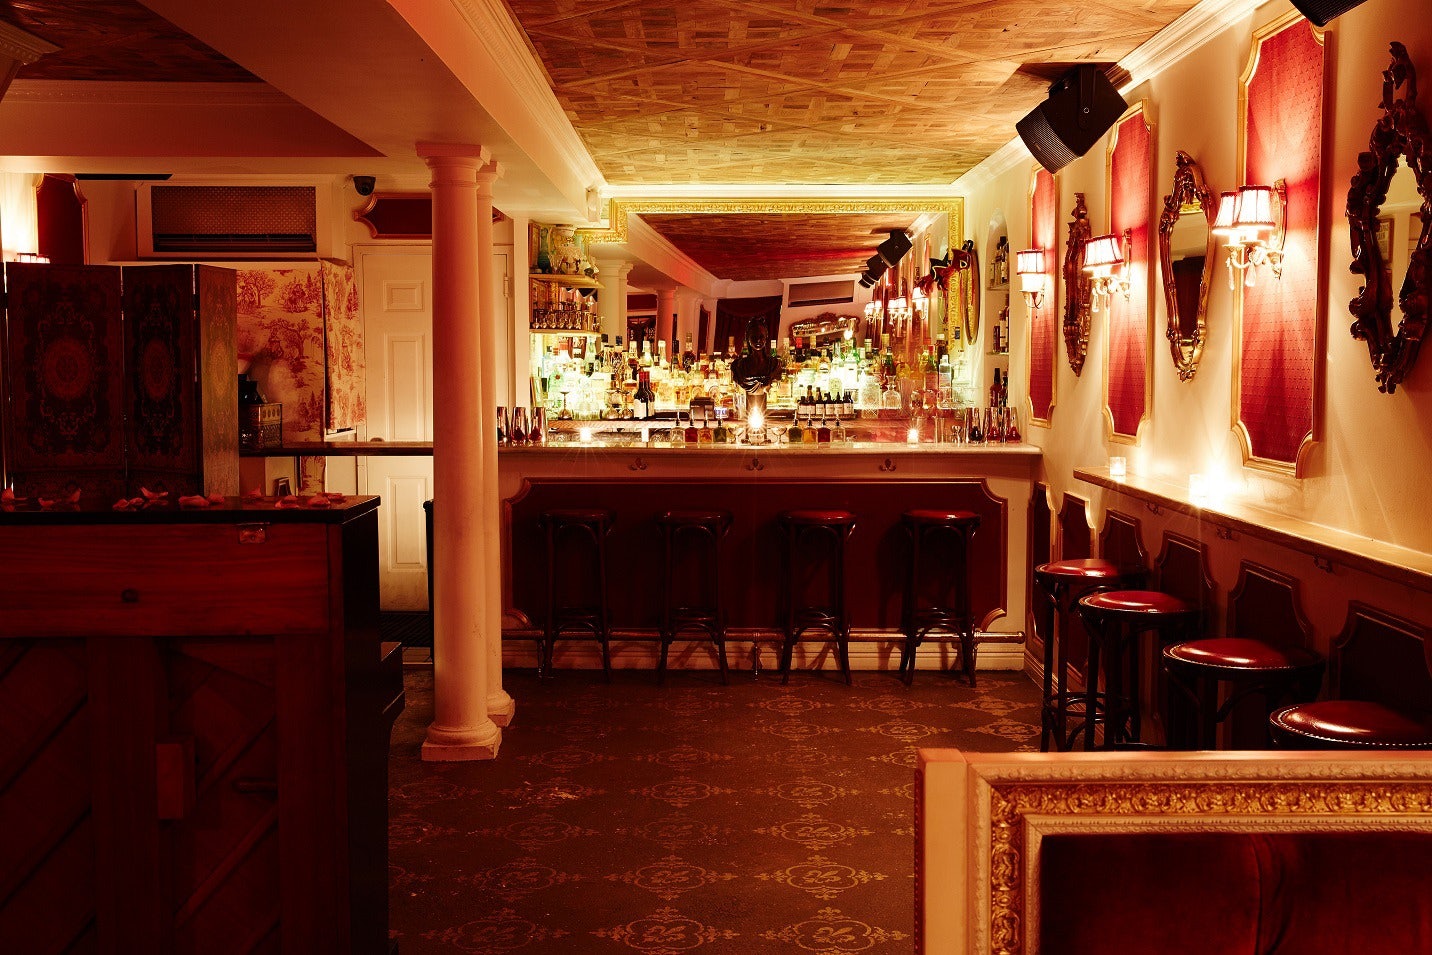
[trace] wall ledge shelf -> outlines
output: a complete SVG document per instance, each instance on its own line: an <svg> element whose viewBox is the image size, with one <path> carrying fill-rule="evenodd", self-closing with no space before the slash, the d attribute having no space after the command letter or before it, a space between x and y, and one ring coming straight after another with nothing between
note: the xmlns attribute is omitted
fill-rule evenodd
<svg viewBox="0 0 1432 955"><path fill-rule="evenodd" d="M1426 553L1279 514L1239 501L1224 499L1195 501L1185 486L1156 478L1133 474L1121 479L1113 478L1106 468L1075 468L1074 478L1157 507L1201 519L1236 534L1242 533L1309 555L1329 573L1341 566L1432 593L1432 554Z"/></svg>
<svg viewBox="0 0 1432 955"><path fill-rule="evenodd" d="M327 442L318 441L314 442L293 442L270 448L254 449L240 449L240 458L257 458L311 456L344 457L363 456L432 456L433 442L404 441Z"/></svg>

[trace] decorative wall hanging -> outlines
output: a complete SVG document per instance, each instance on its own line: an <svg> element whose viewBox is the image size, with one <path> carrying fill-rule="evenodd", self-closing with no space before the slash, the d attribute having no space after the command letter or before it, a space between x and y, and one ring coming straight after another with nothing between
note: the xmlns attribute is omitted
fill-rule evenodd
<svg viewBox="0 0 1432 955"><path fill-rule="evenodd" d="M979 256L973 239L964 242L960 249L968 256L968 275L964 276L966 292L963 302L963 330L966 343L972 345L976 342L980 328L981 290Z"/></svg>
<svg viewBox="0 0 1432 955"><path fill-rule="evenodd" d="M1041 169L1034 174L1031 186L1031 245L1045 250L1044 260L1047 273L1046 292L1042 306L1029 313L1030 336L1029 369L1030 420L1032 424L1048 427L1055 402L1055 371L1057 356L1056 316L1058 312L1057 286L1053 269L1056 259L1058 189L1055 175Z"/></svg>
<svg viewBox="0 0 1432 955"><path fill-rule="evenodd" d="M1199 166L1186 152L1178 151L1172 190L1165 198L1159 225L1159 247L1167 314L1166 336L1180 381L1189 381L1195 376L1205 342L1207 305L1216 257L1216 241L1211 229L1216 213L1217 196L1204 182Z"/></svg>
<svg viewBox="0 0 1432 955"><path fill-rule="evenodd" d="M1136 443L1139 429L1149 415L1152 402L1152 378L1149 373L1151 332L1150 229L1153 201L1153 129L1142 103L1117 123L1111 136L1107 162L1110 231L1125 238L1125 256L1121 271L1126 293L1110 297L1105 372L1105 417L1112 441Z"/></svg>
<svg viewBox="0 0 1432 955"><path fill-rule="evenodd" d="M1069 224L1063 269L1066 301L1063 323L1063 332L1069 364L1076 376L1081 375L1085 360L1090 330L1090 278L1083 268L1086 241L1092 236L1084 194L1077 192Z"/></svg>
<svg viewBox="0 0 1432 955"><path fill-rule="evenodd" d="M1240 82L1240 165L1243 183L1286 182L1286 235L1281 278L1237 287L1241 307L1235 311L1235 365L1232 377L1232 426L1240 441L1246 466L1301 476L1308 453L1321 430L1322 355L1325 345L1319 275L1319 207L1324 109L1325 53L1321 34L1298 15L1282 17L1254 35L1250 60Z"/></svg>
<svg viewBox="0 0 1432 955"><path fill-rule="evenodd" d="M1346 204L1354 262L1349 269L1366 283L1349 306L1355 318L1350 334L1367 344L1380 391L1391 394L1413 369L1428 320L1429 275L1432 271L1432 140L1426 120L1416 107L1416 72L1402 43L1391 43L1392 64L1383 72L1382 114L1372 131L1369 151L1360 153ZM1392 322L1394 300L1401 311L1395 335Z"/></svg>

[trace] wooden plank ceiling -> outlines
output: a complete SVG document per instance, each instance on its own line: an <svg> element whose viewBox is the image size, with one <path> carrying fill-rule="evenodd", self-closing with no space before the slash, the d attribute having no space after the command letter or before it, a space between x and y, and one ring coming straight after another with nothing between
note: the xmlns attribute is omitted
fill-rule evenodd
<svg viewBox="0 0 1432 955"><path fill-rule="evenodd" d="M610 184L949 184L1014 136L1014 123L1046 95L1048 63L1115 62L1194 5L1195 0L684 0L676 4L637 0L505 0L547 72L557 96Z"/></svg>
<svg viewBox="0 0 1432 955"><path fill-rule="evenodd" d="M717 278L739 280L778 279L860 272L878 244L886 239L891 229L909 229L917 215L824 214L820 215L695 214L647 214L641 218Z"/></svg>
<svg viewBox="0 0 1432 955"><path fill-rule="evenodd" d="M61 48L20 69L19 77L25 79L98 81L199 82L260 82L251 73L134 0L0 0L0 19Z"/></svg>

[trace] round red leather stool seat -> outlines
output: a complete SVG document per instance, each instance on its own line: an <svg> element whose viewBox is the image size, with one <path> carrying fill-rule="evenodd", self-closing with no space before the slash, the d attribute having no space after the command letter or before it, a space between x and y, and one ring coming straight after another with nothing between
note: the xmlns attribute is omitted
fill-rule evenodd
<svg viewBox="0 0 1432 955"><path fill-rule="evenodd" d="M1322 667L1322 658L1315 653L1296 647L1277 647L1255 640L1240 638L1212 638L1181 643L1168 648L1163 652L1167 659L1187 664L1228 669L1268 670L1295 669L1312 666Z"/></svg>
<svg viewBox="0 0 1432 955"><path fill-rule="evenodd" d="M1116 578L1122 576L1125 571L1112 562L1101 558L1086 558L1050 562L1038 566L1035 571L1036 575L1055 577L1082 578Z"/></svg>
<svg viewBox="0 0 1432 955"><path fill-rule="evenodd" d="M937 509L914 509L903 512L902 519L908 522L927 524L979 524L979 515L969 511Z"/></svg>
<svg viewBox="0 0 1432 955"><path fill-rule="evenodd" d="M854 514L848 511L836 509L798 509L783 512L781 516L782 521L789 524L812 525L837 525L852 524L856 521Z"/></svg>
<svg viewBox="0 0 1432 955"><path fill-rule="evenodd" d="M570 523L610 523L613 518L613 514L610 510L595 508L556 508L543 511L543 518L549 521L556 521Z"/></svg>
<svg viewBox="0 0 1432 955"><path fill-rule="evenodd" d="M707 524L723 525L730 521L730 514L722 510L698 509L673 509L662 512L657 519L664 523L702 525Z"/></svg>
<svg viewBox="0 0 1432 955"><path fill-rule="evenodd" d="M1132 590L1097 592L1082 599L1081 605L1092 610L1130 614L1155 615L1197 614L1197 608L1171 595L1156 591Z"/></svg>
<svg viewBox="0 0 1432 955"><path fill-rule="evenodd" d="M1340 749L1371 748L1432 749L1432 718L1415 716L1375 702L1347 700L1329 700L1282 708L1269 716L1270 729L1275 740L1280 746L1299 749Z"/></svg>

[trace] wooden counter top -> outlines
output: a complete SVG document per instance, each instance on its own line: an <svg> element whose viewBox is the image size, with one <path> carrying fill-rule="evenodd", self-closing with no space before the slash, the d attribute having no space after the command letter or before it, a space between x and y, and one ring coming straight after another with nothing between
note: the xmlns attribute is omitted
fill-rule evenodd
<svg viewBox="0 0 1432 955"><path fill-rule="evenodd" d="M59 506L44 510L32 501L0 508L0 526L11 526L112 524L119 525L150 524L243 524L248 523L343 524L378 508L381 499L375 496L351 496L322 508L304 506L279 508L272 497L250 502L238 497L227 498L223 504L206 507L183 507L170 503L133 510L114 510L109 503L86 502L79 506Z"/></svg>
<svg viewBox="0 0 1432 955"><path fill-rule="evenodd" d="M1326 565L1339 564L1432 593L1432 555L1363 536L1286 516L1226 497L1194 501L1186 486L1152 477L1131 474L1122 479L1114 479L1106 468L1075 468L1075 478L1142 501L1151 507L1164 508L1201 519L1233 533L1241 533L1260 538L1309 555Z"/></svg>

